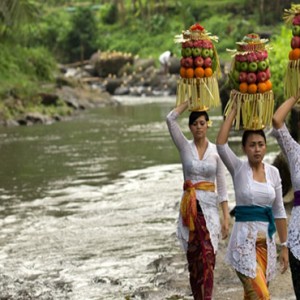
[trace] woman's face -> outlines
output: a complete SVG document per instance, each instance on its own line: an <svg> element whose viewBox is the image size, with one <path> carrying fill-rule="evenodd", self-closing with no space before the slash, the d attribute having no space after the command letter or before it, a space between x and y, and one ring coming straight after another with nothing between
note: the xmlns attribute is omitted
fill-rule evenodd
<svg viewBox="0 0 300 300"><path fill-rule="evenodd" d="M248 136L245 146L243 148L245 154L247 155L249 162L254 164L259 163L262 161L265 155L267 147L264 139L261 135L253 133Z"/></svg>
<svg viewBox="0 0 300 300"><path fill-rule="evenodd" d="M195 140L206 137L206 133L208 126L207 122L204 115L198 118L189 126Z"/></svg>

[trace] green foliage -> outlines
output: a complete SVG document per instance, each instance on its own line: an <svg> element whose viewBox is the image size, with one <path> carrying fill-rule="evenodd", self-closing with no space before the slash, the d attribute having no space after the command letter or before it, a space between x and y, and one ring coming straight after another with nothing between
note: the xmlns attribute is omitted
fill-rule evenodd
<svg viewBox="0 0 300 300"><path fill-rule="evenodd" d="M0 35L5 34L6 30L10 28L15 29L26 24L35 22L37 20L39 13L39 5L37 1L31 0L24 1L18 0L2 0L0 7L0 25L1 29Z"/></svg>
<svg viewBox="0 0 300 300"><path fill-rule="evenodd" d="M56 63L53 57L46 48L42 47L38 47L40 48L28 48L23 50L25 50L25 54L27 57L27 63L25 67L25 72L29 72L28 73L33 75L33 77L40 81L49 81L53 80L53 74L56 69Z"/></svg>
<svg viewBox="0 0 300 300"><path fill-rule="evenodd" d="M166 20L164 16L160 14L154 14L150 19L148 24L149 32L149 33L153 34L157 34L160 33L161 29L161 28L165 27L165 22Z"/></svg>
<svg viewBox="0 0 300 300"><path fill-rule="evenodd" d="M44 45L56 58L58 60L62 62L65 60L64 46L65 44L67 33L71 30L70 15L65 9L61 9L54 12L50 12L43 15L38 25L32 28L28 37L28 42L31 46L35 46Z"/></svg>
<svg viewBox="0 0 300 300"><path fill-rule="evenodd" d="M26 48L19 46L13 46L7 43L2 45L0 52L0 79L1 83L0 88L0 95L14 94L12 96L22 96L30 94L40 86L41 81L51 81L53 78L53 73L56 69L56 63L53 57L49 51L43 47L35 48Z"/></svg>
<svg viewBox="0 0 300 300"><path fill-rule="evenodd" d="M109 24L111 25L116 23L118 18L118 12L116 4L112 3L114 4L106 4L101 7L101 20L102 20L104 24Z"/></svg>
<svg viewBox="0 0 300 300"><path fill-rule="evenodd" d="M272 50L269 53L270 62L271 78L273 86L273 90L275 97L275 107L279 106L284 100L284 88L283 81L288 62L288 54L290 50L290 41L292 36L291 29L286 27L282 25L280 34L274 36L271 41Z"/></svg>
<svg viewBox="0 0 300 300"><path fill-rule="evenodd" d="M96 45L97 31L96 21L93 13L90 8L79 8L76 12L72 17L71 22L71 30L67 33L64 47L65 53L69 60L69 61L82 60L89 58L97 49Z"/></svg>

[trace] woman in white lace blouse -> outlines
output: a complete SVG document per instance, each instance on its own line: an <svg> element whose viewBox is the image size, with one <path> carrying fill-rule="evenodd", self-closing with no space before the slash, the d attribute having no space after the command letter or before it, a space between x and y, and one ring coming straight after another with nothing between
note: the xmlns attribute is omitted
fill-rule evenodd
<svg viewBox="0 0 300 300"><path fill-rule="evenodd" d="M184 190L180 208L177 232L177 236L187 256L191 287L194 299L200 300L203 299L207 300L212 299L213 285L213 275L215 264L215 257L218 247L218 243L221 231L223 239L228 236L229 219L225 173L226 169L217 152L215 144L213 144L207 139L206 134L209 119L208 114L204 111L191 112L189 116L189 127L194 139L189 141L182 132L177 122L177 118L187 109L189 103L185 102L174 109L169 113L166 120L171 137L179 152L182 164L184 181ZM222 229L220 224L219 205L222 207L223 216Z"/></svg>
<svg viewBox="0 0 300 300"><path fill-rule="evenodd" d="M294 192L294 203L289 224L287 246L289 249L289 258L293 284L295 293L297 300L300 300L300 146L291 136L285 124L285 120L292 107L300 100L300 89L296 96L288 99L284 102L281 105L276 111L273 117L273 134L276 138L284 154L286 155L291 175L291 179Z"/></svg>
<svg viewBox="0 0 300 300"><path fill-rule="evenodd" d="M248 130L244 131L242 139L242 146L247 159L241 159L232 151L228 144L228 138L231 127L236 114L236 105L235 105L222 124L217 139L217 149L220 156L232 176L234 186L236 203L235 212L235 222L232 231L225 259L235 270L244 287L244 299L270 299L270 294L268 288L268 282L275 276L276 262L276 252L275 235L276 227L281 243L286 242L287 234L286 215L283 203L282 194L281 180L278 169L264 162L263 159L266 152L266 138L263 130L254 131ZM288 268L288 252L286 247L281 247L280 260L282 267L282 273Z"/></svg>

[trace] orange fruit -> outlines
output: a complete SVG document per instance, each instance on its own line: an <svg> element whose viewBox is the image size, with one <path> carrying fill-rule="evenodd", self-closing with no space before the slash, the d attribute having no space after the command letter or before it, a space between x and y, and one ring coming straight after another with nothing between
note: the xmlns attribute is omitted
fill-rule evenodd
<svg viewBox="0 0 300 300"><path fill-rule="evenodd" d="M291 58L292 60L296 60L300 58L300 48L296 48L292 50Z"/></svg>
<svg viewBox="0 0 300 300"><path fill-rule="evenodd" d="M239 89L241 93L247 93L248 89L248 84L245 82L244 82L239 85Z"/></svg>
<svg viewBox="0 0 300 300"><path fill-rule="evenodd" d="M186 68L182 67L180 69L180 75L182 78L186 78Z"/></svg>
<svg viewBox="0 0 300 300"><path fill-rule="evenodd" d="M186 71L186 78L193 78L194 76L194 69L192 68L187 68Z"/></svg>
<svg viewBox="0 0 300 300"><path fill-rule="evenodd" d="M265 82L261 82L257 84L257 89L259 93L264 93L268 90L267 86Z"/></svg>
<svg viewBox="0 0 300 300"><path fill-rule="evenodd" d="M293 50L290 50L289 53L289 60L293 60Z"/></svg>
<svg viewBox="0 0 300 300"><path fill-rule="evenodd" d="M253 94L255 94L257 91L257 85L254 83L250 84L248 86L248 93Z"/></svg>
<svg viewBox="0 0 300 300"><path fill-rule="evenodd" d="M272 82L270 80L266 80L268 81L265 81L265 83L267 87L267 91L270 91L272 88Z"/></svg>
<svg viewBox="0 0 300 300"><path fill-rule="evenodd" d="M212 68L208 67L206 69L205 67L204 73L205 77L211 77L213 73L213 72Z"/></svg>
<svg viewBox="0 0 300 300"><path fill-rule="evenodd" d="M194 72L196 78L200 78L204 77L205 72L203 68L201 67L197 67Z"/></svg>

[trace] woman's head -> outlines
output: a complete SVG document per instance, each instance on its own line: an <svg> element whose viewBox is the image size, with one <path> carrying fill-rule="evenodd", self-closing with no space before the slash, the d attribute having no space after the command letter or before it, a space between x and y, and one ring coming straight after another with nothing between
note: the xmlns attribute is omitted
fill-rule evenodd
<svg viewBox="0 0 300 300"><path fill-rule="evenodd" d="M209 117L206 111L194 111L190 113L189 120L189 126L193 124L199 117L204 116L204 119L207 121L209 121Z"/></svg>
<svg viewBox="0 0 300 300"><path fill-rule="evenodd" d="M263 130L245 130L242 137L242 145L244 148L246 144L249 137L250 136L253 134L256 134L261 136L264 140L264 141L266 145L266 138L265 134Z"/></svg>
<svg viewBox="0 0 300 300"><path fill-rule="evenodd" d="M189 127L194 138L194 140L198 140L206 137L206 133L208 126L209 117L206 111L193 111L195 112L191 112L189 118Z"/></svg>
<svg viewBox="0 0 300 300"><path fill-rule="evenodd" d="M255 164L260 163L263 159L266 152L267 147L266 142L266 138L265 134L263 130L247 130L243 132L242 142L243 150L244 152L247 156L250 163Z"/></svg>

